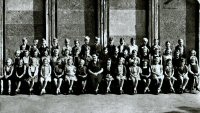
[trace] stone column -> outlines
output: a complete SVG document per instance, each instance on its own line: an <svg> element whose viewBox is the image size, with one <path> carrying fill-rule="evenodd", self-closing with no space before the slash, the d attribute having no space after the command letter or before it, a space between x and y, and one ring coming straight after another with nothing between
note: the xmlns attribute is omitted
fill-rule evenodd
<svg viewBox="0 0 200 113"><path fill-rule="evenodd" d="M98 0L98 38L99 36L101 40L101 44L104 46L108 45L107 44L107 40L109 36L108 28L109 26L108 27L109 23L108 25L109 21L109 0Z"/></svg>
<svg viewBox="0 0 200 113"><path fill-rule="evenodd" d="M45 22L46 28L46 35L45 39L46 39L48 45L50 45L50 39L49 41L51 34L51 28L50 30L51 26L51 22L50 9L51 8L50 4L51 6L50 1L52 0L46 0L45 3L45 18L46 24Z"/></svg>
<svg viewBox="0 0 200 113"><path fill-rule="evenodd" d="M197 0L199 5L199 9L198 7L199 11L198 16L199 23L198 30L199 30L198 35L198 37L197 40L198 38L197 42L198 40L197 49L197 54L198 58L199 62L198 60L199 64L200 64L200 0Z"/></svg>
<svg viewBox="0 0 200 113"><path fill-rule="evenodd" d="M3 70L4 58L4 31L5 33L4 29L5 25L4 27L5 23L4 25L5 21L5 12L4 14L5 10L5 0L1 0L0 3L0 74L2 75L3 74Z"/></svg>
<svg viewBox="0 0 200 113"><path fill-rule="evenodd" d="M159 39L159 0L149 0L149 27L148 29L149 33L148 37L149 35L149 41L151 45L153 44L153 40L155 39Z"/></svg>
<svg viewBox="0 0 200 113"><path fill-rule="evenodd" d="M56 8L57 4L57 0L46 0L45 6L45 10L46 26L46 39L49 46L51 45L51 42L52 38L57 38L57 29L56 31L57 27L57 23L56 25L57 21L56 23L57 19L57 6Z"/></svg>

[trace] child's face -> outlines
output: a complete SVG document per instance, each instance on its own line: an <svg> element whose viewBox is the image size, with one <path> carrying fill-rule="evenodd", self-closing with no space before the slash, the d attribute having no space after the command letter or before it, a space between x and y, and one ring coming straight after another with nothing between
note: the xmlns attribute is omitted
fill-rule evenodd
<svg viewBox="0 0 200 113"><path fill-rule="evenodd" d="M135 59L133 62L133 66L136 66L137 65L137 61Z"/></svg>
<svg viewBox="0 0 200 113"><path fill-rule="evenodd" d="M168 42L167 44L166 42L166 47L169 48L170 48L171 44Z"/></svg>
<svg viewBox="0 0 200 113"><path fill-rule="evenodd" d="M59 59L57 62L58 65L61 65L62 63L61 59L60 61Z"/></svg>
<svg viewBox="0 0 200 113"><path fill-rule="evenodd" d="M54 52L55 57L56 55L57 57L59 53L56 49Z"/></svg>
<svg viewBox="0 0 200 113"><path fill-rule="evenodd" d="M115 54L118 54L119 51L116 47L115 50Z"/></svg>
<svg viewBox="0 0 200 113"><path fill-rule="evenodd" d="M21 42L23 42L23 44L27 44L27 40L25 39Z"/></svg>
<svg viewBox="0 0 200 113"><path fill-rule="evenodd" d="M34 57L38 57L38 52L35 51L34 53Z"/></svg>
<svg viewBox="0 0 200 113"><path fill-rule="evenodd" d="M58 41L57 40L53 40L53 44L58 44Z"/></svg>
<svg viewBox="0 0 200 113"><path fill-rule="evenodd" d="M119 65L122 65L123 63L123 59L120 59L119 61Z"/></svg>
<svg viewBox="0 0 200 113"><path fill-rule="evenodd" d="M108 60L107 62L107 66L111 66L111 60Z"/></svg>
<svg viewBox="0 0 200 113"><path fill-rule="evenodd" d="M131 44L134 45L135 45L135 40L131 40Z"/></svg>
<svg viewBox="0 0 200 113"><path fill-rule="evenodd" d="M128 50L125 50L124 53L125 56L129 55L128 54Z"/></svg>
<svg viewBox="0 0 200 113"><path fill-rule="evenodd" d="M79 47L79 42L78 41L74 41L76 42L74 43L76 47Z"/></svg>
<svg viewBox="0 0 200 113"><path fill-rule="evenodd" d="M95 41L95 44L99 44L100 42L99 38L98 40L97 38Z"/></svg>
<svg viewBox="0 0 200 113"><path fill-rule="evenodd" d="M196 54L193 50L191 53L191 56L196 56Z"/></svg>
<svg viewBox="0 0 200 113"><path fill-rule="evenodd" d="M66 50L65 52L65 56L69 55L69 50Z"/></svg>
<svg viewBox="0 0 200 113"><path fill-rule="evenodd" d="M156 58L155 60L155 64L159 64L159 58Z"/></svg>
<svg viewBox="0 0 200 113"><path fill-rule="evenodd" d="M42 45L45 46L46 46L46 41L43 40Z"/></svg>
<svg viewBox="0 0 200 113"><path fill-rule="evenodd" d="M72 60L70 58L68 61L67 59L67 64L70 65L72 65Z"/></svg>
<svg viewBox="0 0 200 113"><path fill-rule="evenodd" d="M148 41L146 40L144 40L143 43L145 45L147 45Z"/></svg>
<svg viewBox="0 0 200 113"><path fill-rule="evenodd" d="M109 44L112 45L113 45L114 41L113 40L109 40Z"/></svg>
<svg viewBox="0 0 200 113"><path fill-rule="evenodd" d="M25 45L22 45L22 50L25 50L26 49Z"/></svg>
<svg viewBox="0 0 200 113"><path fill-rule="evenodd" d="M179 57L180 55L179 51L178 53L177 51L175 54L176 57Z"/></svg>
<svg viewBox="0 0 200 113"><path fill-rule="evenodd" d="M68 46L70 42L68 41L70 40L66 40L65 43L66 46Z"/></svg>
<svg viewBox="0 0 200 113"><path fill-rule="evenodd" d="M86 63L85 62L84 60L81 60L79 65L82 66Z"/></svg>
<svg viewBox="0 0 200 113"><path fill-rule="evenodd" d="M143 64L145 66L147 66L148 62L147 64L147 61L144 61Z"/></svg>
<svg viewBox="0 0 200 113"><path fill-rule="evenodd" d="M38 40L34 40L33 44L34 42L34 45L36 45L38 44Z"/></svg>
<svg viewBox="0 0 200 113"><path fill-rule="evenodd" d="M46 58L44 61L44 65L47 65L48 64L48 60Z"/></svg>
<svg viewBox="0 0 200 113"><path fill-rule="evenodd" d="M89 40L87 39L85 39L85 44L89 44Z"/></svg>
<svg viewBox="0 0 200 113"><path fill-rule="evenodd" d="M122 45L126 42L124 40L120 40L120 44Z"/></svg>
<svg viewBox="0 0 200 113"><path fill-rule="evenodd" d="M25 53L25 56L29 56L29 52L27 50Z"/></svg>
<svg viewBox="0 0 200 113"><path fill-rule="evenodd" d="M172 65L172 61L171 60L167 62L167 65L170 66Z"/></svg>
<svg viewBox="0 0 200 113"><path fill-rule="evenodd" d="M178 43L180 46L183 46L183 40L179 40Z"/></svg>
<svg viewBox="0 0 200 113"><path fill-rule="evenodd" d="M107 54L108 53L108 49L107 48L104 50L104 54Z"/></svg>
<svg viewBox="0 0 200 113"><path fill-rule="evenodd" d="M158 45L159 41L160 40L154 40L154 44L157 45Z"/></svg>
<svg viewBox="0 0 200 113"><path fill-rule="evenodd" d="M97 55L93 55L92 57L94 61L97 61L98 59Z"/></svg>
<svg viewBox="0 0 200 113"><path fill-rule="evenodd" d="M6 63L9 67L12 63L11 60L7 60Z"/></svg>
<svg viewBox="0 0 200 113"><path fill-rule="evenodd" d="M20 51L16 51L16 57L19 57L20 55Z"/></svg>
<svg viewBox="0 0 200 113"><path fill-rule="evenodd" d="M48 51L44 51L44 55L47 56L48 56Z"/></svg>
<svg viewBox="0 0 200 113"><path fill-rule="evenodd" d="M23 66L23 60L20 60L19 62L19 66Z"/></svg>

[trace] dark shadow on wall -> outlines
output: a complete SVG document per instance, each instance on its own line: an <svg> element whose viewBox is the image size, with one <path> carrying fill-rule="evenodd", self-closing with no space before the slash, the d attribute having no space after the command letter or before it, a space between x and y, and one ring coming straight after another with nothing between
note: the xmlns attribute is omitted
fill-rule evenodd
<svg viewBox="0 0 200 113"><path fill-rule="evenodd" d="M42 38L45 38L46 34L45 29L46 31L45 23L46 25L45 20L46 22L45 17L45 0L33 0L33 20L34 32L33 30L34 34L34 39L38 39L39 41L39 45L41 44L42 40ZM33 43L31 42L30 42L31 44Z"/></svg>
<svg viewBox="0 0 200 113"><path fill-rule="evenodd" d="M98 30L98 26L97 28L98 24L98 1L96 0L84 0L84 13L85 29L85 35L90 37L91 39L90 43L91 42L92 44L94 41L94 37L97 36Z"/></svg>
<svg viewBox="0 0 200 113"><path fill-rule="evenodd" d="M198 40L197 42L198 38L198 14L199 10L198 9L198 5L197 0L186 0L186 44L188 45L186 45L189 51L192 49L195 49L198 45Z"/></svg>
<svg viewBox="0 0 200 113"><path fill-rule="evenodd" d="M147 37L148 35L148 11L149 10L148 7L149 7L148 5L148 1L146 0L135 0L135 10L136 14L135 15L136 19L136 23L135 30L136 36L134 37L136 40L137 45L140 45L142 41L143 37Z"/></svg>
<svg viewBox="0 0 200 113"><path fill-rule="evenodd" d="M176 107L179 109L189 113L200 113L200 108L191 107L183 106L179 106L181 107ZM168 112L163 112L166 113L183 113L179 111L170 111Z"/></svg>

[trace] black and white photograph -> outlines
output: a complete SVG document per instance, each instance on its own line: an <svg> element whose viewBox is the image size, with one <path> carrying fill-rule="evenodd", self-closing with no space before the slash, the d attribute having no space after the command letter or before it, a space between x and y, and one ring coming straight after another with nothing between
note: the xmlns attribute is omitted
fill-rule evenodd
<svg viewBox="0 0 200 113"><path fill-rule="evenodd" d="M0 0L0 113L200 113L200 0Z"/></svg>

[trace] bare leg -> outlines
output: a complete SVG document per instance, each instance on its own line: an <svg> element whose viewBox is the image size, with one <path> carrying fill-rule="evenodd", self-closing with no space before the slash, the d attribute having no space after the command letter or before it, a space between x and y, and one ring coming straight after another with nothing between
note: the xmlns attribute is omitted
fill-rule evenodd
<svg viewBox="0 0 200 113"><path fill-rule="evenodd" d="M183 84L183 90L184 90L188 83L188 78L185 78Z"/></svg>
<svg viewBox="0 0 200 113"><path fill-rule="evenodd" d="M54 78L54 83L57 89L58 85L58 81L57 78Z"/></svg>
<svg viewBox="0 0 200 113"><path fill-rule="evenodd" d="M110 86L112 81L110 79L108 82L107 80L107 85L108 83L107 88L107 92L110 92Z"/></svg>
<svg viewBox="0 0 200 113"><path fill-rule="evenodd" d="M135 82L134 93L137 93L138 79L136 78L135 78Z"/></svg>
<svg viewBox="0 0 200 113"><path fill-rule="evenodd" d="M120 86L120 90L122 90L124 84L124 80L122 79L121 78Z"/></svg>
<svg viewBox="0 0 200 113"><path fill-rule="evenodd" d="M87 83L87 82L85 79L83 82L82 80L82 87L84 91Z"/></svg>
<svg viewBox="0 0 200 113"><path fill-rule="evenodd" d="M21 85L21 81L18 81L16 90L15 90L17 94L19 92Z"/></svg>
<svg viewBox="0 0 200 113"><path fill-rule="evenodd" d="M34 80L31 80L30 92L33 91L34 83L35 83Z"/></svg>
<svg viewBox="0 0 200 113"><path fill-rule="evenodd" d="M74 80L70 80L70 85L69 90L72 91L73 83L74 85Z"/></svg>
<svg viewBox="0 0 200 113"><path fill-rule="evenodd" d="M1 94L3 94L3 89L4 85L3 84L3 80L1 80Z"/></svg>
<svg viewBox="0 0 200 113"><path fill-rule="evenodd" d="M60 78L58 79L58 83L57 90L58 88L58 93L60 93L60 88L62 84L62 78Z"/></svg>
<svg viewBox="0 0 200 113"><path fill-rule="evenodd" d="M159 78L159 82L160 82L158 89L158 93L159 91L160 93L161 89L163 83L163 79L161 78Z"/></svg>

